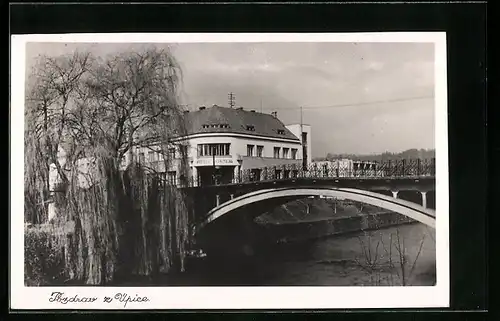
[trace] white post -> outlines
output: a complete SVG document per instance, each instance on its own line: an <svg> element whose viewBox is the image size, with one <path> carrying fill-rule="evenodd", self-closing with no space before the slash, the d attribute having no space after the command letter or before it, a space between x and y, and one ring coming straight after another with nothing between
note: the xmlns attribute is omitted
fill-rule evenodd
<svg viewBox="0 0 500 321"><path fill-rule="evenodd" d="M425 191L420 193L422 194L422 206L425 208L427 208L427 198L426 194L427 192Z"/></svg>
<svg viewBox="0 0 500 321"><path fill-rule="evenodd" d="M239 174L239 170L238 166L235 166L233 172L233 183L237 183L238 182Z"/></svg>
<svg viewBox="0 0 500 321"><path fill-rule="evenodd" d="M220 195L216 195L216 206L219 206L220 204Z"/></svg>
<svg viewBox="0 0 500 321"><path fill-rule="evenodd" d="M193 166L192 169L192 183L194 187L197 187L198 185L198 171L196 166Z"/></svg>
<svg viewBox="0 0 500 321"><path fill-rule="evenodd" d="M392 191L392 193L394 198L398 198L398 192L400 191Z"/></svg>
<svg viewBox="0 0 500 321"><path fill-rule="evenodd" d="M51 200L49 204L48 202L48 222L50 222L56 217L57 211L56 213L56 208L53 195L55 193L51 192L50 195Z"/></svg>
<svg viewBox="0 0 500 321"><path fill-rule="evenodd" d="M50 164L49 173L49 196L50 202L48 205L48 222L50 222L55 218L57 213L55 204L54 199L54 190L57 185L61 180L59 175L57 171L56 165L54 163ZM49 200L43 199L44 203L45 202Z"/></svg>

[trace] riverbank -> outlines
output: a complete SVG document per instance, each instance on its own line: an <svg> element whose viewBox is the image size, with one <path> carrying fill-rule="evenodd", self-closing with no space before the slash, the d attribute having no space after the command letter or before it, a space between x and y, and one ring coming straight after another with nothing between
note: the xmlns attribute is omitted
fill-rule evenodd
<svg viewBox="0 0 500 321"><path fill-rule="evenodd" d="M350 234L362 231L366 231L390 227L399 225L415 223L415 221L403 215L372 206L345 201L340 201L329 199L314 198L292 202L277 208L255 220L257 227L255 228L266 242L275 243L284 243L304 241L339 235Z"/></svg>
<svg viewBox="0 0 500 321"><path fill-rule="evenodd" d="M265 238L269 240L273 243L285 243L305 241L339 235L345 235L363 231L367 231L407 224L415 223L415 221L407 217L393 212L384 211L375 213L361 213L357 215L342 215L326 219L320 219L306 220L298 222L270 223L260 224L260 229L266 234Z"/></svg>

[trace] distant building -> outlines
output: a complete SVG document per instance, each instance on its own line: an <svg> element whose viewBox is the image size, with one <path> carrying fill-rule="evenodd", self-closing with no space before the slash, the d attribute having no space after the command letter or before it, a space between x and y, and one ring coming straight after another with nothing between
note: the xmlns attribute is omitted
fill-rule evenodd
<svg viewBox="0 0 500 321"><path fill-rule="evenodd" d="M348 159L336 159L338 160L320 161L314 161L312 164L312 170L316 171L319 173L324 173L328 177L336 176L341 177L373 176L377 173L377 163L375 162L364 161Z"/></svg>

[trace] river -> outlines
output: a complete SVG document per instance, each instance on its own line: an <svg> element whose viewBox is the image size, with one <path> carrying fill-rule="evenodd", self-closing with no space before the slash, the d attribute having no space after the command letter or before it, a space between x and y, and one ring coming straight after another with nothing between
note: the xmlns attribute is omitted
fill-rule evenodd
<svg viewBox="0 0 500 321"><path fill-rule="evenodd" d="M365 286L388 285L435 285L436 275L435 230L419 223L414 223L367 232L361 232L306 241L268 246L258 249L245 258L236 259L222 256L216 259L205 258L190 262L186 272L175 275L165 275L154 285L219 286L350 286L361 285Z"/></svg>

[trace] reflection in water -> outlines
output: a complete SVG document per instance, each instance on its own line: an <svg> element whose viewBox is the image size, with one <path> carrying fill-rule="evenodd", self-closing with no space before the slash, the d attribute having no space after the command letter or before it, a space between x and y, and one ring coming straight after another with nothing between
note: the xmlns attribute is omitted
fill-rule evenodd
<svg viewBox="0 0 500 321"><path fill-rule="evenodd" d="M220 258L216 259L205 258L191 263L187 271L178 275L164 276L157 285L188 285L197 286L206 285L235 286L254 285L258 286L279 285L322 285L326 286L371 285L434 285L436 276L435 265L436 259L434 230L422 224L410 224L380 230L326 238L312 241L284 244L258 249L243 259Z"/></svg>

